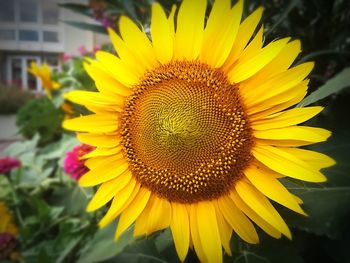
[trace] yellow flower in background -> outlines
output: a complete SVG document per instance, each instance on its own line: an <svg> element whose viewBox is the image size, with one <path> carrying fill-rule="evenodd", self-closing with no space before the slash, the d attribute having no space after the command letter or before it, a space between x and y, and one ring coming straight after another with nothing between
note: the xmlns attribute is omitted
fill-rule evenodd
<svg viewBox="0 0 350 263"><path fill-rule="evenodd" d="M0 260L4 260L8 259L15 260L19 260L20 258L19 254L16 251L17 242L16 237L18 233L18 230L16 225L14 224L12 215L9 212L4 202L0 202Z"/></svg>
<svg viewBox="0 0 350 263"><path fill-rule="evenodd" d="M28 72L29 72L37 77L41 79L43 87L49 98L51 98L51 92L52 90L56 90L60 88L60 84L52 80L52 73L51 69L49 65L45 63L40 67L39 68L36 62L32 62L30 68L28 68Z"/></svg>
<svg viewBox="0 0 350 263"><path fill-rule="evenodd" d="M64 121L65 129L77 131L80 142L97 147L94 151L86 155L85 165L90 169L79 181L80 185L86 187L101 185L87 207L87 211L93 211L112 201L108 211L99 224L102 228L120 216L115 236L117 238L135 222L134 236L143 236L170 227L177 252L181 261L185 260L189 248L193 248L202 262L222 262L222 248L231 256L230 240L233 232L248 243L256 244L260 241L253 222L272 237L279 238L283 235L291 239L290 230L269 199L274 201L300 214L305 215L301 207L302 200L288 191L280 182L279 178L288 177L310 182L323 182L327 180L320 170L335 163L332 159L320 153L296 147L324 141L331 135L329 131L319 128L298 125L318 114L323 107L289 108L302 100L307 93L308 83L307 77L314 66L312 61L291 67L301 50L300 41L285 38L263 45L263 27L258 27L263 11L260 7L242 21L243 0L231 7L230 0L216 0L205 24L205 16L207 4L206 0L183 0L175 20L175 6L168 16L157 2L152 5L151 32L151 42L143 31L127 17L122 16L119 23L120 35L109 29L110 36L118 56L102 51L96 52L96 59L85 62L85 68L96 84L98 92L74 91L66 95L67 99L85 106L95 114Z"/></svg>

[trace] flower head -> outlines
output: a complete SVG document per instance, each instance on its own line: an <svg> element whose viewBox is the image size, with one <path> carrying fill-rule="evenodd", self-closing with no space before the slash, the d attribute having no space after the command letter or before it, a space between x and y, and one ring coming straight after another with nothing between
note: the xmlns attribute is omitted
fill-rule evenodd
<svg viewBox="0 0 350 263"><path fill-rule="evenodd" d="M32 62L30 68L28 68L28 72L29 72L37 77L41 79L43 87L49 97L51 98L51 92L52 90L56 90L60 88L60 84L52 80L52 74L51 69L48 64L45 63L40 67L39 68L36 62Z"/></svg>
<svg viewBox="0 0 350 263"><path fill-rule="evenodd" d="M74 91L65 96L72 101L86 106L93 114L65 121L63 125L68 129L78 131L79 141L98 147L89 154L86 166L91 170L83 175L79 182L82 187L101 185L87 207L87 211L93 211L112 201L108 211L99 224L104 227L119 216L116 239L135 221L134 236L142 236L170 227L179 259L184 261L189 249L193 247L202 262L222 262L222 248L231 255L230 239L233 232L246 242L255 244L260 241L253 222L272 237L279 238L283 235L291 239L290 230L269 199L275 201L300 214L305 215L301 207L302 201L283 186L278 178L289 177L310 182L323 182L327 179L319 170L334 164L334 160L322 154L296 147L324 141L331 135L329 131L315 127L297 126L319 113L323 107L289 108L303 99L307 91L308 82L307 77L315 64L311 62L291 66L301 50L300 41L283 38L263 46L263 27L257 28L263 12L260 7L242 21L243 0L232 6L229 0L216 0L205 23L207 4L206 0L183 0L175 19L175 6L168 16L157 2L153 4L150 31L152 40L134 23L127 17L121 17L119 23L120 36L110 29L109 33L118 56L102 51L96 53L97 60L89 60L84 67L96 84L99 92Z"/></svg>
<svg viewBox="0 0 350 263"><path fill-rule="evenodd" d="M21 166L21 162L17 159L13 157L5 157L0 159L0 173L5 174L9 173L12 170Z"/></svg>
<svg viewBox="0 0 350 263"><path fill-rule="evenodd" d="M16 237L18 231L16 226L13 222L13 219L6 206L4 202L0 202L0 260L3 260L10 259L14 260L18 258L18 255L16 251L15 252L17 245L17 241Z"/></svg>
<svg viewBox="0 0 350 263"><path fill-rule="evenodd" d="M89 170L85 165L85 161L81 158L85 155L92 151L95 147L90 146L85 144L81 144L81 145L74 147L72 151L67 152L66 155L64 162L64 171L68 174L75 180L79 180L80 177Z"/></svg>

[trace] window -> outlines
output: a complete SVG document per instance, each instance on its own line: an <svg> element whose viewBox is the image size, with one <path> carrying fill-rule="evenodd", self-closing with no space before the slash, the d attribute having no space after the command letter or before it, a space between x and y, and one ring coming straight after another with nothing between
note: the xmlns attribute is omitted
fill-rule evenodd
<svg viewBox="0 0 350 263"><path fill-rule="evenodd" d="M46 42L50 42L57 43L59 42L58 33L59 32L45 31L43 33L43 41Z"/></svg>
<svg viewBox="0 0 350 263"><path fill-rule="evenodd" d="M57 3L51 0L52 1L45 0L47 1L42 1L42 12L43 24L56 25L58 24L59 18L59 10L57 6Z"/></svg>
<svg viewBox="0 0 350 263"><path fill-rule="evenodd" d="M19 30L19 40L22 41L39 41L39 35L37 31L31 30Z"/></svg>
<svg viewBox="0 0 350 263"><path fill-rule="evenodd" d="M0 40L15 40L15 30L5 29L1 29L0 32Z"/></svg>
<svg viewBox="0 0 350 263"><path fill-rule="evenodd" d="M61 24L59 23L60 13L60 9L57 4L60 0L0 0L0 49L23 49L38 50L63 51L63 34ZM22 45L21 42L27 42Z"/></svg>
<svg viewBox="0 0 350 263"><path fill-rule="evenodd" d="M6 1L6 0L1 2L0 15L0 22L14 22L15 20L14 5L14 1Z"/></svg>
<svg viewBox="0 0 350 263"><path fill-rule="evenodd" d="M20 15L20 21L23 22L38 22L38 2L35 0L21 0L19 1Z"/></svg>

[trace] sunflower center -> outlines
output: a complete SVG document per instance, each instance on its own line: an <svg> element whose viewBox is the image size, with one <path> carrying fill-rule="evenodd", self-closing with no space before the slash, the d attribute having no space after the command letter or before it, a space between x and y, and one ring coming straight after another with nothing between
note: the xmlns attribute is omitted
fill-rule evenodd
<svg viewBox="0 0 350 263"><path fill-rule="evenodd" d="M191 203L216 198L227 193L242 174L243 169L247 166L251 159L252 136L250 127L239 95L238 86L230 84L225 75L220 70L211 68L207 65L197 62L178 61L163 65L147 73L134 88L134 93L128 98L122 118L122 134L124 150L135 178L141 184L160 196L169 200L184 203Z"/></svg>

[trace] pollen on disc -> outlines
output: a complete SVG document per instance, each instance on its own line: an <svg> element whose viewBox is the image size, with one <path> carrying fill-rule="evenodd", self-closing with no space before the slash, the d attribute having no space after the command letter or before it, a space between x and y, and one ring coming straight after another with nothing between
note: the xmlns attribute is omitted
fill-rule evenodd
<svg viewBox="0 0 350 263"><path fill-rule="evenodd" d="M171 201L190 203L216 198L229 192L234 184L242 175L242 171L249 163L252 158L250 153L253 142L251 130L239 95L238 86L230 84L225 75L219 70L210 68L208 65L197 62L178 61L163 65L147 73L134 88L133 94L128 97L122 117L121 135L124 152L128 160L130 169L136 180L156 194Z"/></svg>

